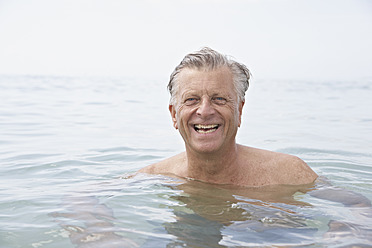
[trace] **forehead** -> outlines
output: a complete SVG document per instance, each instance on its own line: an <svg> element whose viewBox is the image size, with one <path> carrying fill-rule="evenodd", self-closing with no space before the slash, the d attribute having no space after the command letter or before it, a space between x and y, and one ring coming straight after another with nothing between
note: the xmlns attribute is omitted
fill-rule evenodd
<svg viewBox="0 0 372 248"><path fill-rule="evenodd" d="M186 68L181 71L178 77L179 88L181 92L188 91L194 91L205 90L212 91L210 90L217 91L234 91L233 76L230 69L227 67L222 67L211 70L201 69L202 70Z"/></svg>

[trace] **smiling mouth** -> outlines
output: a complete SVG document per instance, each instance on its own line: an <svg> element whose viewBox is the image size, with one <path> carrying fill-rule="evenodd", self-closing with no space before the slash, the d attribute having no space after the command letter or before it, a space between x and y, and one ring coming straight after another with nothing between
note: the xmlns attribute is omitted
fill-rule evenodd
<svg viewBox="0 0 372 248"><path fill-rule="evenodd" d="M221 125L216 124L206 125L196 124L195 123L194 128L196 132L204 134L209 133L216 131L219 127Z"/></svg>

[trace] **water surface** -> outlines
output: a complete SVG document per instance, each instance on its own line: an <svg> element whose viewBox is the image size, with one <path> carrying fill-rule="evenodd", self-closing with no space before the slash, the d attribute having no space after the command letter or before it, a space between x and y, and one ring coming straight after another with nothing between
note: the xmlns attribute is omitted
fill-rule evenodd
<svg viewBox="0 0 372 248"><path fill-rule="evenodd" d="M247 94L242 126L238 134L238 143L296 155L302 158L323 178L312 185L253 188L214 185L162 176L139 175L128 177L140 168L184 150L182 140L173 128L167 111L168 97L165 87L166 80L144 80L125 78L87 78L32 76L0 76L0 247L235 247L274 246L337 247L357 245L367 247L371 245L371 209L362 204L372 199L372 155L370 148L372 138L371 93L371 81L339 82L261 81L253 82ZM334 196L332 200L323 198L326 194ZM313 192L324 192L320 196Z"/></svg>

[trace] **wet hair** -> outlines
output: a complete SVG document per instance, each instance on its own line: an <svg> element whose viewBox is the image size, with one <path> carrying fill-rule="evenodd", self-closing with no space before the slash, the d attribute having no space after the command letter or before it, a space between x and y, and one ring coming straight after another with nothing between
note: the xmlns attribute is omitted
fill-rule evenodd
<svg viewBox="0 0 372 248"><path fill-rule="evenodd" d="M181 71L186 68L191 69L212 71L225 66L230 69L233 75L233 80L235 88L236 94L237 92L239 102L244 101L245 97L245 93L249 86L250 72L246 66L233 60L232 58L222 54L208 47L205 47L200 50L186 55L178 66L175 68L170 77L170 80L167 87L171 95L170 102L171 105L175 105L177 102L176 98L178 91L179 86L178 77Z"/></svg>

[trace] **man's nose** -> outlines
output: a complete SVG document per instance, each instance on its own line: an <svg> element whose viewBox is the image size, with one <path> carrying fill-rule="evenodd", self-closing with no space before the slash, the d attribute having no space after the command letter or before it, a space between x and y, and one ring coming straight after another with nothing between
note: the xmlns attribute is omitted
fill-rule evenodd
<svg viewBox="0 0 372 248"><path fill-rule="evenodd" d="M204 98L203 98L200 103L196 112L198 116L206 116L213 115L215 112L215 110L210 99Z"/></svg>

